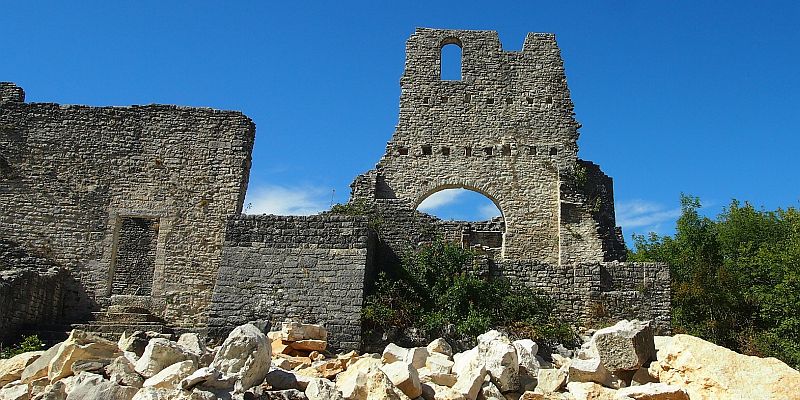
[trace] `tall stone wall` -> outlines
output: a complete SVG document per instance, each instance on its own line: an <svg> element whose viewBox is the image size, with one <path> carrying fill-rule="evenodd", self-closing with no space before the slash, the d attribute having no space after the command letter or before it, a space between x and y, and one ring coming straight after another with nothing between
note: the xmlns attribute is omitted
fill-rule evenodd
<svg viewBox="0 0 800 400"><path fill-rule="evenodd" d="M223 338L233 327L246 322L263 322L276 328L279 323L287 319L294 319L308 323L320 323L328 329L330 347L337 349L359 349L361 337L361 315L366 277L374 274L373 261L374 238L369 231L367 218L335 215L321 215L301 217L261 215L235 217L229 221L221 264L215 285L209 320L209 336Z"/></svg>
<svg viewBox="0 0 800 400"><path fill-rule="evenodd" d="M575 119L562 59L554 35L532 33L527 35L522 51L504 51L496 32L420 28L407 40L405 69L401 82L399 123L375 169L360 176L353 183L352 200L399 199L408 201L414 208L430 195L443 189L462 188L476 191L490 198L501 211L505 224L501 258L533 260L546 263L604 261L618 258L613 249L625 245L604 243L619 238L605 234L614 230L613 201L610 179L591 181L603 188L604 196L592 196L595 187L576 181L576 170L585 170L577 156L578 123ZM461 47L461 79L456 81L441 79L441 50L448 45ZM610 208L610 214L594 212L595 208Z"/></svg>
<svg viewBox="0 0 800 400"><path fill-rule="evenodd" d="M5 238L21 244L27 251L45 256L56 265L67 269L86 293L69 318L83 318L90 312L115 304L114 287L116 266L123 269L139 262L138 267L119 272L125 274L153 274L143 284L140 299L155 314L176 326L203 326L206 321L206 313L220 261L227 218L241 211L249 172L254 135L254 124L241 113L208 109L158 105L122 107L97 107L24 102L24 92L12 84L1 84L0 124L0 230ZM139 249L126 245L132 218L150 221L158 226L149 245ZM140 256L149 258L147 262L134 261Z"/></svg>

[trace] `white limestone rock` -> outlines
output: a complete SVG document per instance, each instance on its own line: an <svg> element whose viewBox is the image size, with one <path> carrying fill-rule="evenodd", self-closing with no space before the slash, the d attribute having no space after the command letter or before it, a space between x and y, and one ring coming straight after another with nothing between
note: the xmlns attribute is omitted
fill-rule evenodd
<svg viewBox="0 0 800 400"><path fill-rule="evenodd" d="M402 361L397 361L392 363L384 365L380 368L386 375L395 387L411 398L419 397L422 393L421 385L417 371L413 366L406 362Z"/></svg>
<svg viewBox="0 0 800 400"><path fill-rule="evenodd" d="M364 357L351 364L346 370L337 375L335 385L338 391L340 391L345 399L352 400L365 399L367 394L367 382L369 374L378 369L382 364L380 359L368 357Z"/></svg>
<svg viewBox="0 0 800 400"><path fill-rule="evenodd" d="M51 360L48 367L48 376L52 383L65 377L72 375L72 366L76 361L95 360L112 360L121 355L121 351L118 349L117 344L93 334L78 330L73 330L65 341L59 346L58 350Z"/></svg>
<svg viewBox="0 0 800 400"><path fill-rule="evenodd" d="M688 394L685 390L678 386L661 383L646 383L646 384L622 388L617 391L617 398L641 400L689 400L690 398ZM798 397L800 397L800 393L797 393Z"/></svg>
<svg viewBox="0 0 800 400"><path fill-rule="evenodd" d="M453 354L451 345L444 339L442 338L437 338L430 343L427 347L428 353L431 354L437 353L442 354L448 357L452 357Z"/></svg>
<svg viewBox="0 0 800 400"><path fill-rule="evenodd" d="M207 348L197 333L189 333L185 333L180 336L177 342L177 344L185 349L190 353L195 355L198 359L202 357L209 352Z"/></svg>
<svg viewBox="0 0 800 400"><path fill-rule="evenodd" d="M648 362L655 359L656 355L652 329L649 321L623 320L613 326L597 330L592 339L602 362L607 370L613 373L621 371L635 371Z"/></svg>
<svg viewBox="0 0 800 400"><path fill-rule="evenodd" d="M502 392L513 391L519 388L519 361L515 347L507 336L495 330L493 330L478 336L478 359L483 362L487 371L490 375L493 382Z"/></svg>
<svg viewBox="0 0 800 400"><path fill-rule="evenodd" d="M426 400L465 400L465 398L462 394L455 390L449 387L445 386L438 385L434 383L422 383L422 398Z"/></svg>
<svg viewBox="0 0 800 400"><path fill-rule="evenodd" d="M135 370L133 365L125 356L119 356L108 365L105 368L106 375L108 376L112 382L122 385L140 388L143 386L144 380Z"/></svg>
<svg viewBox="0 0 800 400"><path fill-rule="evenodd" d="M328 379L320 378L312 378L309 382L305 390L305 394L308 400L344 400L343 396L336 388L335 384Z"/></svg>
<svg viewBox="0 0 800 400"><path fill-rule="evenodd" d="M327 341L327 331L322 325L308 324L304 324L293 321L281 322L280 339L291 342L310 339L313 340Z"/></svg>
<svg viewBox="0 0 800 400"><path fill-rule="evenodd" d="M169 388L180 389L180 382L191 374L196 371L196 366L192 360L185 360L169 366L163 369L156 374L144 381L143 387Z"/></svg>
<svg viewBox="0 0 800 400"><path fill-rule="evenodd" d="M480 362L476 362L469 365L457 374L457 382L452 388L457 392L463 395L468 400L476 400L487 374L484 364Z"/></svg>
<svg viewBox="0 0 800 400"><path fill-rule="evenodd" d="M416 347L408 349L408 350L405 356L404 361L409 364L416 369L424 367L426 365L426 361L429 355L427 348L423 347Z"/></svg>
<svg viewBox="0 0 800 400"><path fill-rule="evenodd" d="M404 361L408 352L408 349L397 345L393 343L389 343L384 349L382 356L382 361L387 364L392 363L398 361Z"/></svg>
<svg viewBox="0 0 800 400"><path fill-rule="evenodd" d="M47 376L48 372L49 364L58 352L63 342L54 345L47 350L39 357L26 367L23 371L20 378L23 383L29 383L40 378Z"/></svg>
<svg viewBox="0 0 800 400"><path fill-rule="evenodd" d="M520 373L524 373L535 377L537 372L540 367L539 363L536 357L538 350L538 345L530 339L514 340L513 345L517 353L518 361L519 361Z"/></svg>
<svg viewBox="0 0 800 400"><path fill-rule="evenodd" d="M174 342L163 338L154 338L149 341L142 355L136 362L134 366L135 371L146 378L152 377L165 368L179 362L190 360L196 363L196 357L181 346Z"/></svg>
<svg viewBox="0 0 800 400"><path fill-rule="evenodd" d="M604 366L599 358L589 359L590 360L576 359L572 359L568 368L568 380L571 382L594 382L612 388L618 388L626 385L621 379L615 376L609 371Z"/></svg>
<svg viewBox="0 0 800 400"><path fill-rule="evenodd" d="M75 381L67 390L66 400L90 400L103 399L126 400L131 400L139 389L134 387L119 385L118 383L107 380L101 375L84 372L77 375Z"/></svg>
<svg viewBox="0 0 800 400"><path fill-rule="evenodd" d="M26 368L36 361L40 357L46 352L43 351L36 351L32 352L27 352L19 354L7 359L0 359L0 388L11 382L21 379L22 375Z"/></svg>
<svg viewBox="0 0 800 400"><path fill-rule="evenodd" d="M28 385L21 382L21 381L16 380L6 384L0 388L0 400L29 400L30 397L28 389Z"/></svg>
<svg viewBox="0 0 800 400"><path fill-rule="evenodd" d="M454 365L454 362L450 360L447 356L441 353L432 353L426 360L425 367L433 373L440 374L450 374Z"/></svg>
<svg viewBox="0 0 800 400"><path fill-rule="evenodd" d="M264 381L271 364L271 347L265 335L253 324L245 324L234 329L228 336L221 346L214 359L211 366L222 373L224 377L233 376L238 378L236 386L237 391L242 392Z"/></svg>

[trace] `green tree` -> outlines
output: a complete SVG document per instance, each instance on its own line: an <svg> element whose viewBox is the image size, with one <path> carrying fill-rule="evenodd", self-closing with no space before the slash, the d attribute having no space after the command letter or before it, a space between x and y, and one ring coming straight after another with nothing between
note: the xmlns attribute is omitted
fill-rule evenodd
<svg viewBox="0 0 800 400"><path fill-rule="evenodd" d="M634 235L634 249L628 258L632 261L659 261L670 263L672 279L673 326L676 332L686 332L747 354L778 357L796 368L800 366L800 234L800 217L794 208L773 211L757 210L752 205L734 200L714 220L699 215L700 202L698 198L681 195L682 214L677 222L675 236Z"/></svg>

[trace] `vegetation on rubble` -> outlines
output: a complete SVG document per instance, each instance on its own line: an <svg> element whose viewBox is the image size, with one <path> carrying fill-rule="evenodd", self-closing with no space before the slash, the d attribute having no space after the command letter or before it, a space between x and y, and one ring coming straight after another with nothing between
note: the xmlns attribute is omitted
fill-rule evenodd
<svg viewBox="0 0 800 400"><path fill-rule="evenodd" d="M713 220L697 213L701 205L699 198L681 195L682 215L678 218L675 236L633 235L635 249L629 253L629 261L656 261L670 263L672 285L673 331L689 333L745 354L777 357L795 368L800 368L800 212L794 208L773 210L755 209L752 205L734 200Z"/></svg>
<svg viewBox="0 0 800 400"><path fill-rule="evenodd" d="M557 320L550 301L532 290L511 286L507 280L482 276L473 270L474 253L455 244L439 240L423 246L403 257L401 265L396 271L380 273L374 289L367 298L363 313L363 321L368 329L380 327L411 328L420 329L430 336L445 336L448 331L462 337L473 337L494 328L538 340L553 340L571 344L575 335L569 326Z"/></svg>
<svg viewBox="0 0 800 400"><path fill-rule="evenodd" d="M23 338L19 343L5 348L0 348L0 359L7 359L26 352L37 351L42 350L46 345L41 341L37 335L32 335Z"/></svg>

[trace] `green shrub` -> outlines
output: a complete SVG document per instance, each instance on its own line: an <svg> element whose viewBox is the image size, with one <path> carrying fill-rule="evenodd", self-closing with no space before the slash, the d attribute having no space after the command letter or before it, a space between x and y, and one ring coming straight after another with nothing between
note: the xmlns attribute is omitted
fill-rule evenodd
<svg viewBox="0 0 800 400"><path fill-rule="evenodd" d="M10 347L0 349L0 359L10 358L22 353L41 350L46 346L36 335L32 335L24 338L18 343Z"/></svg>
<svg viewBox="0 0 800 400"><path fill-rule="evenodd" d="M420 248L404 257L399 268L391 273L385 271L379 275L375 288L367 298L363 313L363 320L367 329L392 327L421 329L430 336L442 335L450 327L454 328L456 334L465 337L473 337L493 328L502 329L510 333L541 340L555 340L567 343L574 342L574 333L568 325L559 322L554 316L552 304L544 297L530 289L514 287L505 279L478 276L474 271L474 254L454 244L442 241L437 241Z"/></svg>

